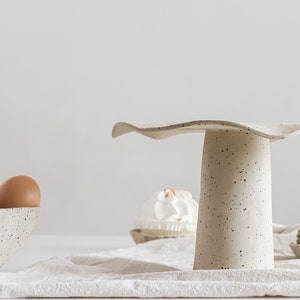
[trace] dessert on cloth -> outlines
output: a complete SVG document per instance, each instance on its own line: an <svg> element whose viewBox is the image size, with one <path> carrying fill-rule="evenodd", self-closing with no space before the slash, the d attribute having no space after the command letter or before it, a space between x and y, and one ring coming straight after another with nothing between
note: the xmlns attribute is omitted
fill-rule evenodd
<svg viewBox="0 0 300 300"><path fill-rule="evenodd" d="M189 236L195 236L197 226L198 204L192 197L191 193L187 191L173 188L168 188L153 194L144 204L142 213L136 220L137 229L132 230L131 234L136 243L145 242L145 241L160 238L180 237Z"/></svg>
<svg viewBox="0 0 300 300"><path fill-rule="evenodd" d="M296 260L289 246L290 242L295 240L296 233L300 225L291 226L273 225L275 264L275 269L268 270L264 269L200 270L193 270L193 259L195 248L195 237L189 237L169 239L159 239L151 241L129 248L119 249L86 255L81 255L64 258L55 257L35 264L17 272L0 272L0 298L49 297L138 297L142 298L207 297L248 297L277 296L300 297L300 260Z"/></svg>

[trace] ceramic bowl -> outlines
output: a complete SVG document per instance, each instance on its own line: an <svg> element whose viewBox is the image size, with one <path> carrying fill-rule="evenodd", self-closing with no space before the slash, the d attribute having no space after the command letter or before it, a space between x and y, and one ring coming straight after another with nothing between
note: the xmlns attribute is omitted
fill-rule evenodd
<svg viewBox="0 0 300 300"><path fill-rule="evenodd" d="M297 258L300 258L300 244L298 244L291 242L290 244L290 248L291 248Z"/></svg>
<svg viewBox="0 0 300 300"><path fill-rule="evenodd" d="M23 208L4 208L0 209L0 266L2 266L22 245L25 240L29 235L38 221L40 212L40 207L25 207Z"/></svg>

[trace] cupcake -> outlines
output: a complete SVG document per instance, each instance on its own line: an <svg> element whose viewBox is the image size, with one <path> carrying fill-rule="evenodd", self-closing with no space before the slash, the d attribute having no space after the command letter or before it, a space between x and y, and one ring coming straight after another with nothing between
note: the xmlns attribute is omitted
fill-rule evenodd
<svg viewBox="0 0 300 300"><path fill-rule="evenodd" d="M131 235L137 243L153 239L162 238L194 236L196 233L198 210L198 203L193 199L191 194L187 191L170 188L159 192L156 192L149 200L145 202L141 216L135 221L138 229L131 231Z"/></svg>

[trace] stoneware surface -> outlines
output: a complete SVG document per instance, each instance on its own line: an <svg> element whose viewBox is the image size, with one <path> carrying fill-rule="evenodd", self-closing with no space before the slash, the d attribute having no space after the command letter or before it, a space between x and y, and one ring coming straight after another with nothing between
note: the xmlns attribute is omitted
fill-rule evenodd
<svg viewBox="0 0 300 300"><path fill-rule="evenodd" d="M292 243L290 243L290 247L294 253L297 258L300 258L300 244Z"/></svg>
<svg viewBox="0 0 300 300"><path fill-rule="evenodd" d="M175 124L158 125L147 123L129 123L121 122L114 125L112 134L113 138L133 131L155 139L160 139L184 133L205 132L205 138L203 152L201 178L201 194L199 208L195 255L194 269L271 269L274 267L272 223L271 171L270 142L296 135L300 133L300 124L280 124L276 125L241 123L222 121L201 120Z"/></svg>
<svg viewBox="0 0 300 300"><path fill-rule="evenodd" d="M2 266L22 245L24 241L31 232L38 221L40 212L40 207L27 207L25 208L14 208L0 209L0 266Z"/></svg>
<svg viewBox="0 0 300 300"><path fill-rule="evenodd" d="M112 133L112 137L116 137L134 131L146 136L156 139L161 139L184 133L191 133L204 132L207 130L225 130L244 131L248 131L271 140L283 139L295 135L299 134L300 128L300 124L269 124L247 123L241 123L217 120L199 120L173 124L159 124L149 123L127 122L119 122L114 125Z"/></svg>
<svg viewBox="0 0 300 300"><path fill-rule="evenodd" d="M208 131L205 136L202 162L201 189L195 258L194 269L229 269L248 268L257 269L262 268L269 269L274 267L273 252L272 218L271 176L270 141L247 131L232 131L226 132L218 130L216 131Z"/></svg>

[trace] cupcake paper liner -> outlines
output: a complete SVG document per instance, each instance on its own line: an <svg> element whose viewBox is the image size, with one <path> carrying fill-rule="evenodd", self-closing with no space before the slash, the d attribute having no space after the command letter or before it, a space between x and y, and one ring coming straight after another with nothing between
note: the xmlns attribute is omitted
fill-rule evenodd
<svg viewBox="0 0 300 300"><path fill-rule="evenodd" d="M178 232L178 231L160 230L142 229L138 228L140 229L134 229L130 231L130 233L135 243L138 244L153 240L165 238L177 238L191 236L195 236L197 232L182 231Z"/></svg>

